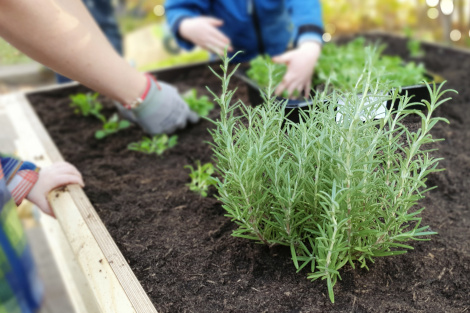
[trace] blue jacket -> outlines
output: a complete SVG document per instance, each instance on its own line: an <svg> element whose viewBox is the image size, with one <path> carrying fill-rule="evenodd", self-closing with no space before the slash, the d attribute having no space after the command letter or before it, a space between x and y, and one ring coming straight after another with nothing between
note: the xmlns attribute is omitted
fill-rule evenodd
<svg viewBox="0 0 470 313"><path fill-rule="evenodd" d="M193 45L179 36L178 31L181 21L187 17L193 17L202 15L215 17L224 21L224 25L219 29L230 38L235 51L241 50L245 52L239 55L235 61L240 62L247 61L261 54L277 55L285 52L291 42L294 47L300 42L307 39L322 41L323 29L321 10L319 0L167 0L165 6L168 23L180 46L186 49L191 49Z"/></svg>

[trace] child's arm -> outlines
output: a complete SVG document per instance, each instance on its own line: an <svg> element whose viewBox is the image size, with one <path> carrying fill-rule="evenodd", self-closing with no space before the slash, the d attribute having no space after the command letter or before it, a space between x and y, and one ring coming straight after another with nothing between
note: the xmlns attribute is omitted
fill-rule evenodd
<svg viewBox="0 0 470 313"><path fill-rule="evenodd" d="M310 93L312 78L316 64L321 52L321 45L315 41L304 41L295 49L278 56L272 58L273 61L277 63L282 63L287 65L287 71L276 90L276 95L281 95L284 91L288 91L288 98L294 93L295 89L300 92L304 91L304 97L308 98Z"/></svg>
<svg viewBox="0 0 470 313"><path fill-rule="evenodd" d="M53 190L59 187L72 184L78 184L82 187L84 187L84 183L80 172L71 164L67 162L57 162L50 166L40 170L37 182L25 198L30 201L40 208L45 213L54 217L54 213L51 208L47 199L47 195Z"/></svg>
<svg viewBox="0 0 470 313"><path fill-rule="evenodd" d="M54 216L47 200L47 196L50 191L64 185L73 184L78 184L84 186L82 177L78 170L72 164L65 162L59 162L45 168L40 169L31 162L24 162L14 157L2 155L0 155L0 159L1 163L0 172L3 176L8 191L18 206L25 198L35 204L45 213Z"/></svg>
<svg viewBox="0 0 470 313"><path fill-rule="evenodd" d="M25 162L13 157L4 155L0 155L0 159L2 172L0 172L5 180L7 189L16 204L19 205L28 194L38 180L39 174L39 168L34 164L29 162Z"/></svg>
<svg viewBox="0 0 470 313"><path fill-rule="evenodd" d="M315 41L321 44L324 31L323 26L322 14L320 2L319 0L287 0L286 4L289 12L291 12L291 19L294 26L294 47L298 46L305 41Z"/></svg>
<svg viewBox="0 0 470 313"><path fill-rule="evenodd" d="M196 45L222 55L224 50L227 46L230 52L232 49L230 39L217 29L222 26L223 21L218 19L206 16L209 12L210 0L167 0L165 6L166 12L166 16L172 32L175 36L180 46L186 49L191 49Z"/></svg>
<svg viewBox="0 0 470 313"><path fill-rule="evenodd" d="M294 45L295 49L272 59L276 62L286 64L288 68L283 80L276 90L276 94L280 95L284 90L288 91L289 96L293 94L294 90L304 91L304 96L308 98L310 91L313 72L321 52L322 43L323 27L321 8L319 0L287 0L287 6L288 10L291 14L292 21L294 25Z"/></svg>
<svg viewBox="0 0 470 313"><path fill-rule="evenodd" d="M233 50L230 39L217 28L223 25L223 21L212 17L200 16L202 17L191 17L185 18L181 21L178 32L182 38L202 48L213 52L219 55L223 55L226 47L230 53Z"/></svg>

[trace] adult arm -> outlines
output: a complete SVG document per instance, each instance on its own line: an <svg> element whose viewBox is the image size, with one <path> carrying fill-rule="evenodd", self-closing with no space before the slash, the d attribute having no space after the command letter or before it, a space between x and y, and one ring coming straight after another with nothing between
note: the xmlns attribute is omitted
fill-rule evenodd
<svg viewBox="0 0 470 313"><path fill-rule="evenodd" d="M43 0L39 3L35 0L0 0L0 36L4 38L14 46L32 58L58 72L122 103L131 103L143 93L147 82L145 76L133 68L116 53L80 0Z"/></svg>
<svg viewBox="0 0 470 313"><path fill-rule="evenodd" d="M180 128L185 128L187 119L192 122L197 121L197 116L189 110L187 105L172 86L166 85L151 88L155 83L132 67L116 53L104 36L80 0L44 0L39 4L34 0L0 0L0 35L16 47L34 59L46 65L57 72L65 76L78 81L96 91L108 96L129 109L125 117L135 122L149 134L168 133ZM135 103L140 103L140 107L134 108Z"/></svg>

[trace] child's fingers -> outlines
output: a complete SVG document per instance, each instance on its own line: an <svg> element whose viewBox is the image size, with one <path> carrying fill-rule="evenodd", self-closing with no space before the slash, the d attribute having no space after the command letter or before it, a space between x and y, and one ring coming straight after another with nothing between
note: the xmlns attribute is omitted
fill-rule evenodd
<svg viewBox="0 0 470 313"><path fill-rule="evenodd" d="M81 174L76 167L69 163L64 162L60 164L58 163L57 162L56 169L56 170L65 173L76 174L80 176L81 176Z"/></svg>
<svg viewBox="0 0 470 313"><path fill-rule="evenodd" d="M47 197L42 197L38 199L37 199L35 204L41 211L50 216L55 217L48 201L46 198Z"/></svg>
<svg viewBox="0 0 470 313"><path fill-rule="evenodd" d="M293 52L291 51L277 56L275 56L272 59L272 61L275 63L287 64L288 63L291 61Z"/></svg>
<svg viewBox="0 0 470 313"><path fill-rule="evenodd" d="M218 27L222 26L224 24L223 20L218 19L213 17L205 17L205 19L207 22L213 26Z"/></svg>
<svg viewBox="0 0 470 313"><path fill-rule="evenodd" d="M54 167L54 172L58 174L67 174L79 176L81 179L82 177L82 176L78 169L73 165L67 162L58 162L53 165Z"/></svg>
<svg viewBox="0 0 470 313"><path fill-rule="evenodd" d="M60 174L55 177L54 178L52 182L52 189L54 189L63 186L73 184L78 184L82 187L84 187L84 183L82 177L74 174L68 174L62 173L64 174Z"/></svg>
<svg viewBox="0 0 470 313"><path fill-rule="evenodd" d="M305 82L304 93L304 97L308 99L309 99L310 95L311 88L312 88L311 84L311 80L307 80L306 84Z"/></svg>
<svg viewBox="0 0 470 313"><path fill-rule="evenodd" d="M275 95L280 96L286 88L286 84L283 80L283 82L281 82L278 86L275 91Z"/></svg>
<svg viewBox="0 0 470 313"><path fill-rule="evenodd" d="M231 44L231 42L229 38L222 33L222 32L215 28L213 28L209 34L209 40L213 42L219 42L224 44L222 45L227 45Z"/></svg>

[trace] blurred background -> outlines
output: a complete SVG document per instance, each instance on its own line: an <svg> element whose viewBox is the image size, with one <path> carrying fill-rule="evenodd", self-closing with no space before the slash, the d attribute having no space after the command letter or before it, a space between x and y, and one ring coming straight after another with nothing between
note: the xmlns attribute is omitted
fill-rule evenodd
<svg viewBox="0 0 470 313"><path fill-rule="evenodd" d="M324 41L328 42L339 36L374 31L381 31L424 41L428 41L470 49L470 0L321 0L325 27ZM123 53L125 58L137 68L144 71L186 63L207 60L209 56L207 52L197 49L191 52L181 51L173 41L165 24L164 0L113 0L116 16L123 38ZM55 83L54 76L46 69L19 52L0 38L0 94L18 90L24 90Z"/></svg>

